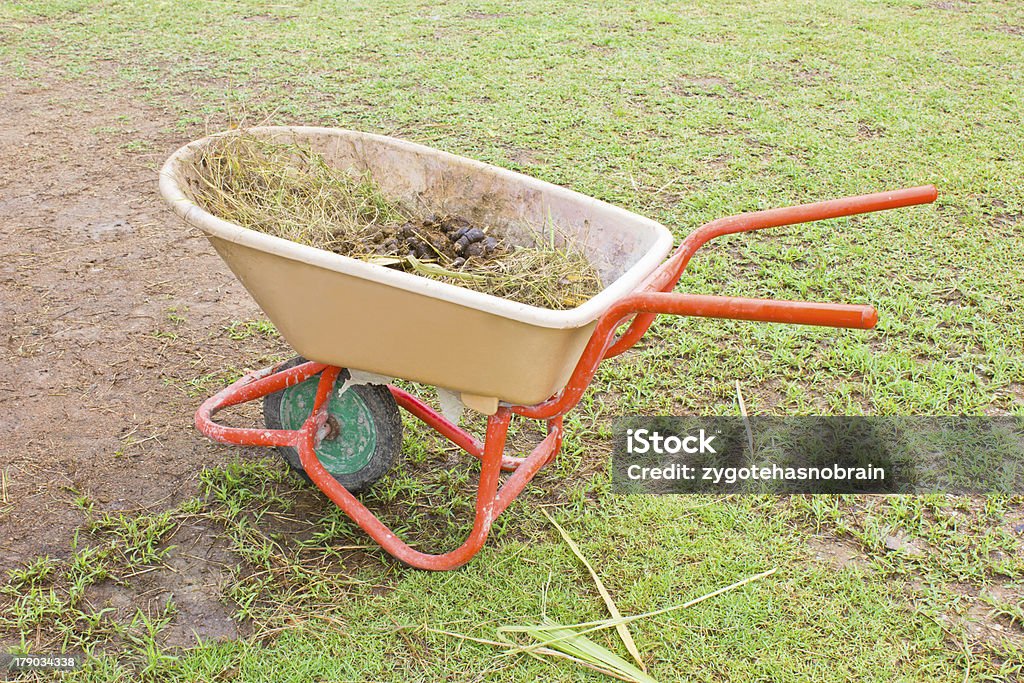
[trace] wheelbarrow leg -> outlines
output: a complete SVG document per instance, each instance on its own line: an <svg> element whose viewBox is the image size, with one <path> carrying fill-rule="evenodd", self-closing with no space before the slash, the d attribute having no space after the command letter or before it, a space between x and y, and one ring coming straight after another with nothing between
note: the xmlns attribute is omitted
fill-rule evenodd
<svg viewBox="0 0 1024 683"><path fill-rule="evenodd" d="M339 372L338 368L329 367L321 375L312 414L300 430L296 443L303 468L315 485L324 493L385 550L401 561L416 568L441 571L459 567L471 559L484 545L494 520L524 488L540 468L552 459L561 443L562 431L561 420L552 420L546 437L522 463L499 491L499 483L511 411L503 406L493 415L489 416L481 460L482 464L476 502L476 512L472 531L461 546L447 553L434 555L415 550L400 539L357 499L335 480L320 463L315 452L316 435L325 419L324 409Z"/></svg>
<svg viewBox="0 0 1024 683"><path fill-rule="evenodd" d="M560 450L564 430L561 417L548 421L548 435L534 450L530 456L522 459L522 461L498 492L495 517L503 512L533 478L539 470L552 461Z"/></svg>

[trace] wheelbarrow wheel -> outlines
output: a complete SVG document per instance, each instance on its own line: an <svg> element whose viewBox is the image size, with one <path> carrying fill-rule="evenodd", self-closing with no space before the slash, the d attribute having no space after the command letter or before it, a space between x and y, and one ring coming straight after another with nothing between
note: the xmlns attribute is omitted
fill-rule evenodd
<svg viewBox="0 0 1024 683"><path fill-rule="evenodd" d="M358 385L349 387L342 395L333 395L328 405L327 433L315 450L324 467L340 484L353 493L369 488L391 468L401 450L402 424L398 406L389 390L381 385ZM263 402L264 420L269 429L299 429L311 413L319 378L319 373L302 383L265 396ZM307 481L311 481L302 466L297 449L290 447L277 447L277 451L294 471ZM276 370L285 370L306 362L305 358L297 357L278 366ZM338 379L338 386L349 376L344 369Z"/></svg>

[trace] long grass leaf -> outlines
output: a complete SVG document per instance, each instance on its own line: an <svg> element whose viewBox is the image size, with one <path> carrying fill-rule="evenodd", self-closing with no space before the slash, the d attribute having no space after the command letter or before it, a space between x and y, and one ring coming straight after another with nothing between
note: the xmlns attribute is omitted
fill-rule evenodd
<svg viewBox="0 0 1024 683"><path fill-rule="evenodd" d="M626 676L619 672L607 669L564 652L547 648L540 649L526 653L543 662L543 656L562 659L576 663L586 668L599 672L617 679L635 683L634 679ZM455 632L428 627L424 627L424 631L448 636L472 642L505 648L514 647L515 643L507 639L502 642L478 638Z"/></svg>
<svg viewBox="0 0 1024 683"><path fill-rule="evenodd" d="M707 600L778 572L777 567L767 571L753 575L688 602L640 614L625 617L563 625L566 629L584 629L580 631L572 631L577 635L582 635L595 631L611 628L620 623L630 623L634 621L688 608ZM550 647L561 638L556 638L539 644L519 647L515 652L524 652L541 647ZM507 626L499 628L498 632L517 633L525 633L538 626L524 626L526 627Z"/></svg>
<svg viewBox="0 0 1024 683"><path fill-rule="evenodd" d="M555 643L551 648L581 660L620 678L638 683L657 683L656 679L613 652L584 636L553 622L549 621L543 625L537 626L526 632L535 639L542 642L546 640Z"/></svg>
<svg viewBox="0 0 1024 683"><path fill-rule="evenodd" d="M540 510L548 520L557 530L572 552L583 564L590 574L601 596L605 603L612 618L621 618L622 615L600 578L592 566L573 539L569 535L545 509ZM642 671L647 672L646 665L642 660L638 649L626 624L622 623L615 627L624 645Z"/></svg>

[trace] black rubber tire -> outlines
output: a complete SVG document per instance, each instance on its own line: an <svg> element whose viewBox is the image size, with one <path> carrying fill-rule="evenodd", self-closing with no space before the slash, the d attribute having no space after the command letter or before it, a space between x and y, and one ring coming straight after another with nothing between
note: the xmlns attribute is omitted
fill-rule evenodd
<svg viewBox="0 0 1024 683"><path fill-rule="evenodd" d="M398 406L389 390L381 385L355 385L346 390L356 392L371 414L376 431L376 448L368 463L356 472L340 474L331 473L334 478L352 494L368 489L390 470L400 455L403 435L402 421ZM263 400L264 423L270 429L282 429L281 407L284 390L266 395ZM296 474L308 482L312 483L302 466L297 449L283 446L274 448ZM308 361L302 357L296 357L276 367L275 371L286 370ZM348 370L342 370L338 383L348 378Z"/></svg>

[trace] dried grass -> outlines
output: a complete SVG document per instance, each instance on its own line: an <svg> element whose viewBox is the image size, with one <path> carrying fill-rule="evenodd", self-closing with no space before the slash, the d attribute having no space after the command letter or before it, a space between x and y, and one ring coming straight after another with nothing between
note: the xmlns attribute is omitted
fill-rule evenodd
<svg viewBox="0 0 1024 683"><path fill-rule="evenodd" d="M545 230L550 237L545 241L537 230L534 244L512 244L499 238L499 246L489 257L473 257L460 264L441 251L428 260L401 252L401 240L395 239L403 227L424 219L386 198L372 178L331 167L322 156L305 146L257 137L244 132L224 136L197 156L193 163L199 183L194 189L195 201L219 218L278 237L377 264L392 267L525 304L560 310L577 307L602 289L600 277L579 248L563 238L561 247L554 242L555 229Z"/></svg>

